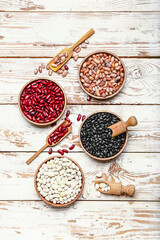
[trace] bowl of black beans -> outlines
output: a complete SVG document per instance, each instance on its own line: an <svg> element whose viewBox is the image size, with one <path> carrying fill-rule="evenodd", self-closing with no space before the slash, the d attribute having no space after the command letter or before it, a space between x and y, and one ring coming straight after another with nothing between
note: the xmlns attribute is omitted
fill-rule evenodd
<svg viewBox="0 0 160 240"><path fill-rule="evenodd" d="M97 160L104 161L110 160L118 156L124 149L126 145L128 137L128 130L125 132L115 137L112 137L112 130L108 128L110 126L122 120L117 114L111 112L105 111L101 112L96 112L88 116L82 123L79 130L79 137L81 146L85 152L86 153L91 157Z"/></svg>

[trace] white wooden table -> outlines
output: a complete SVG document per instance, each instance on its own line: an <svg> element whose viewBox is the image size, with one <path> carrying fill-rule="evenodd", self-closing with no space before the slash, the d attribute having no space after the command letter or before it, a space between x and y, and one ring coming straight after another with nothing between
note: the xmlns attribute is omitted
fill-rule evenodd
<svg viewBox="0 0 160 240"><path fill-rule="evenodd" d="M159 136L160 104L160 76L159 17L160 6L158 0L134 0L130 1L98 0L83 0L79 1L71 0L66 1L62 0L55 1L51 0L0 0L0 7L0 152L0 240L39 239L74 240L91 239L95 240L116 239L137 239L156 240L160 239L159 219L160 215L160 148ZM68 146L75 142L76 146L73 152L68 154L80 164L84 171L86 182L83 194L77 202L68 208L56 209L48 206L39 199L34 189L33 180L35 171L41 162L48 157L47 149L28 167L25 162L33 153L41 147L46 136L51 131L51 127L41 129L30 124L21 116L17 104L18 94L23 85L34 77L33 70L42 62L47 63L53 55L65 46L69 46L91 28L92 26L96 33L91 37L88 48L80 52L80 59L75 63L72 58L68 63L70 70L68 75L65 79L53 73L52 79L56 80L64 87L68 97L68 109L70 109L73 122L73 133L61 143L61 146ZM97 162L85 155L79 145L78 138L78 132L79 124L76 119L78 113L87 115L93 111L106 109L113 111L120 115L123 119L127 119L130 115L135 115L140 123L129 134L129 141L125 150L116 160L104 163ZM104 102L94 100L86 102L87 95L81 90L77 77L77 69L84 56L97 49L103 49L111 51L122 57L127 69L127 80L125 86L118 96ZM119 197L102 195L99 199L91 181L99 171L112 173L121 179L123 183L136 185L136 192L133 198L123 196ZM48 77L47 72L43 72L40 76ZM54 148L54 155L60 146Z"/></svg>

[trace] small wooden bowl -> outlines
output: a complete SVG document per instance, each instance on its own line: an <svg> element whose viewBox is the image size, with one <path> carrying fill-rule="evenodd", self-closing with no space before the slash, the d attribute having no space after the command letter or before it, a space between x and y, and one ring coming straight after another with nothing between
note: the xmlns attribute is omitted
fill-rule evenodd
<svg viewBox="0 0 160 240"><path fill-rule="evenodd" d="M66 95L63 88L62 88L60 84L55 81L51 80L53 79L45 78L37 78L35 79L30 81L24 85L20 92L18 100L18 105L21 113L24 118L31 123L38 126L43 127L49 125L50 125L58 120L63 114L66 108ZM21 100L21 96L26 87L31 83L37 80L41 80L42 79L51 81L61 88L61 91L62 89L64 95L64 99L65 101L63 110L59 116L54 120L50 122L44 123L37 123L32 121L26 117L21 108L21 103L20 105Z"/></svg>
<svg viewBox="0 0 160 240"><path fill-rule="evenodd" d="M84 123L88 118L97 113L105 112L110 113L114 115L120 119L120 121L123 121L121 117L113 112L109 111L99 111L95 112L91 114L87 117L86 118L81 124L79 130L79 138L80 144L85 153L91 157L92 158L99 161L107 161L111 160L115 158L122 153L127 143L128 137L128 129L126 132L126 138L122 148L120 150L117 154L107 158L103 158L97 157L93 155L92 155L88 152L86 150L83 146L82 142L81 141L80 132L81 134L81 129Z"/></svg>
<svg viewBox="0 0 160 240"><path fill-rule="evenodd" d="M84 182L85 182L84 178L84 174L81 167L80 166L77 162L70 158L65 156L54 156L52 157L51 157L42 162L38 168L35 174L34 181L34 185L37 193L40 198L46 203L52 206L57 207L65 207L71 204L77 200L80 196L82 193L84 186ZM70 160L77 165L80 171L81 171L82 179L82 186L80 191L76 197L71 201L67 203L63 204L54 204L54 203L47 200L42 196L38 190L37 185L37 180L36 182L37 176L37 175L41 166L48 161L52 159L54 159L55 158L66 158Z"/></svg>
<svg viewBox="0 0 160 240"><path fill-rule="evenodd" d="M79 81L81 86L83 90L84 91L89 95L94 98L98 99L99 100L105 100L110 98L116 95L120 92L123 87L126 80L126 69L124 64L120 58L115 54L114 53L103 50L99 50L101 51L97 51L93 52L85 57L81 63L79 68L78 75ZM80 71L84 62L90 57L95 54L99 54L97 53L105 53L113 56L118 59L121 63L123 67L124 71L124 79L122 84L118 90L114 93L111 95L109 95L105 97L99 97L94 95L90 93L84 88L82 82L81 84L80 75Z"/></svg>

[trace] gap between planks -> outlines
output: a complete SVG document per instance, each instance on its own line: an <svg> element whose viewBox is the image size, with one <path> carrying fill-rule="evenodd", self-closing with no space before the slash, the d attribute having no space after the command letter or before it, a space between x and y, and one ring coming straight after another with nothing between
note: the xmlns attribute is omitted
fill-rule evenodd
<svg viewBox="0 0 160 240"><path fill-rule="evenodd" d="M116 200L108 200L102 199L104 200L100 199L102 200L89 200L83 199L85 200L81 199L77 199L76 202L99 202L97 203L102 202L128 202L132 204L132 203L136 202L140 202L144 203L142 202L146 203L144 202L153 203L151 202L155 203L159 203L160 201L160 200L129 200L131 199L127 200L120 200L122 201ZM35 200L31 199L33 200L0 200L0 204L2 202L43 202L43 200L39 199L40 200Z"/></svg>
<svg viewBox="0 0 160 240"><path fill-rule="evenodd" d="M38 151L31 151L33 150L29 151L24 151L26 150L22 151L0 151L0 153L34 153ZM149 153L153 154L154 153L158 153L156 154L160 153L160 152L152 152L154 151L146 152L147 151L143 152L144 151L140 152L135 152L137 151L133 152L132 152L127 151L126 153L124 149L123 153L131 154L129 153L133 154L134 153L138 154L141 153L147 153L145 154ZM84 153L84 151L82 150L80 151L72 151L69 153ZM43 150L43 152L49 152L47 150ZM53 150L53 153L57 153L58 152ZM68 155L63 155L66 156ZM130 129L129 131L131 131ZM107 164L107 161L106 162Z"/></svg>
<svg viewBox="0 0 160 240"><path fill-rule="evenodd" d="M16 55L12 56L0 56L0 60L2 57L2 59L7 58L16 58L14 59L19 58L24 58L31 59L29 58L33 59L36 58L40 59L43 58L47 58L51 59L51 57L49 56L41 56L43 57L39 56L23 56ZM117 55L121 58L125 58L128 59L132 58L137 59L159 59L160 57L160 56L131 56L133 55L129 56ZM59 47L62 46L62 48L67 47L71 47L71 45L55 45L55 47ZM83 59L86 57L79 56L79 59ZM73 56L70 58L74 58Z"/></svg>

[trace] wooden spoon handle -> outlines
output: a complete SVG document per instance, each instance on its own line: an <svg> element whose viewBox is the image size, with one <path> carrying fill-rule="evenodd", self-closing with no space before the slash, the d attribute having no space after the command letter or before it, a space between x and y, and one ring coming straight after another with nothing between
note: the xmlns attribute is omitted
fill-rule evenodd
<svg viewBox="0 0 160 240"><path fill-rule="evenodd" d="M112 125L107 128L113 129L112 130L112 137L118 136L119 135L126 131L128 126L135 126L139 123L138 122L136 118L137 117L131 116L126 122L120 121L115 124Z"/></svg>
<svg viewBox="0 0 160 240"><path fill-rule="evenodd" d="M49 144L45 144L42 148L38 150L35 154L26 161L27 166L28 165L41 153L48 145Z"/></svg>
<svg viewBox="0 0 160 240"><path fill-rule="evenodd" d="M122 193L125 193L129 196L133 196L135 192L135 186L133 185L128 185L126 186L122 186Z"/></svg>
<svg viewBox="0 0 160 240"><path fill-rule="evenodd" d="M126 126L126 128L129 126L135 126L139 123L138 122L135 116L130 116L132 117L128 117L130 118L125 122Z"/></svg>
<svg viewBox="0 0 160 240"><path fill-rule="evenodd" d="M87 33L78 40L71 48L73 50L74 49L88 38L96 32L92 29L90 29Z"/></svg>

